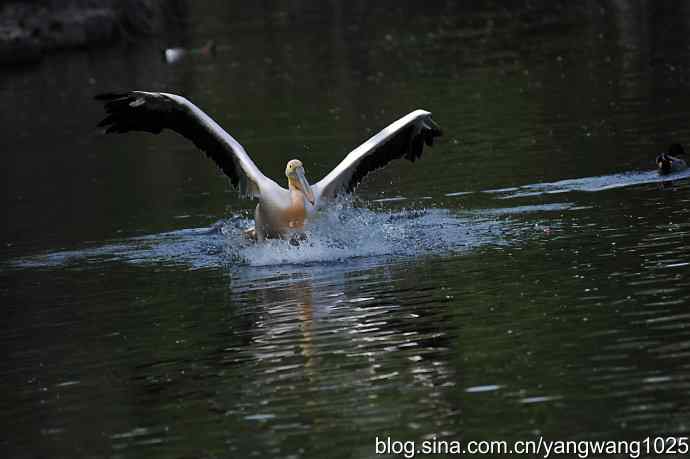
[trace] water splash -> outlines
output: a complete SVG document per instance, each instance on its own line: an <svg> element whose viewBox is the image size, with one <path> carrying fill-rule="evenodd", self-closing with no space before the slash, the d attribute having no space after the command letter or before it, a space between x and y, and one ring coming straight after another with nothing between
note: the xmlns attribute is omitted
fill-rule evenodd
<svg viewBox="0 0 690 459"><path fill-rule="evenodd" d="M384 256L411 256L458 251L485 244L502 242L502 232L499 222L470 216L459 216L446 209L413 209L391 212L380 212L339 204L318 215L307 231L307 240L295 246L284 240L273 240L263 244L246 244L229 247L232 255L253 266L280 264L299 264L315 262L342 261L349 258Z"/></svg>
<svg viewBox="0 0 690 459"><path fill-rule="evenodd" d="M309 226L306 240L296 245L288 240L271 240L257 244L249 240L241 233L254 222L244 216L234 216L207 228L188 229L127 239L100 246L71 251L63 251L30 257L15 261L12 265L19 268L52 267L66 265L77 268L97 263L124 262L135 264L186 265L191 269L234 266L258 266L339 262L349 259L372 257L409 257L459 252L482 246L507 244L511 227L506 218L457 213L447 209L408 209L392 211L377 211L356 207L347 202L341 202L319 213Z"/></svg>

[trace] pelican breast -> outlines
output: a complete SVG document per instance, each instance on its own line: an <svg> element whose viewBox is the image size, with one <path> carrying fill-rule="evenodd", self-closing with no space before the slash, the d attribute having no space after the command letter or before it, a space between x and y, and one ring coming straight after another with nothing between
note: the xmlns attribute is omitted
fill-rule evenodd
<svg viewBox="0 0 690 459"><path fill-rule="evenodd" d="M304 228L305 221L314 213L314 207L309 204L304 195L300 190L293 190L289 191L281 188L272 189L269 193L264 193L260 202L256 208L255 215L256 225L265 236L270 237L278 237L292 230L300 230Z"/></svg>

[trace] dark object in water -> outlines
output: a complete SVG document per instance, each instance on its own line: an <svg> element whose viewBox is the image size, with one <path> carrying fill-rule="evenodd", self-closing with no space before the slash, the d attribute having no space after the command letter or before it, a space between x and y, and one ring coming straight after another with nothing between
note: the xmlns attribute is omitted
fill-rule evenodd
<svg viewBox="0 0 690 459"><path fill-rule="evenodd" d="M688 168L686 161L678 157L678 155L685 155L683 147L679 144L671 144L668 151L660 154L656 157L656 163L659 175L666 175L675 172L679 172Z"/></svg>

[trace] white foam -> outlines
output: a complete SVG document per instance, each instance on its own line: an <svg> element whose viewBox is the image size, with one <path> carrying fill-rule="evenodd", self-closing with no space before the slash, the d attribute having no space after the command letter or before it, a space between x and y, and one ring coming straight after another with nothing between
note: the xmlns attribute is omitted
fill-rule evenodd
<svg viewBox="0 0 690 459"><path fill-rule="evenodd" d="M490 240L497 241L501 235L487 221L474 217L460 217L445 209L406 210L391 212L377 212L364 208L353 207L347 203L339 203L318 214L306 231L306 240L296 245L287 240L273 240L260 244L227 244L231 258L243 260L246 264L257 266L280 264L302 264L316 262L340 261L351 258L385 256L408 256L456 250ZM236 236L240 230L226 228L226 232Z"/></svg>

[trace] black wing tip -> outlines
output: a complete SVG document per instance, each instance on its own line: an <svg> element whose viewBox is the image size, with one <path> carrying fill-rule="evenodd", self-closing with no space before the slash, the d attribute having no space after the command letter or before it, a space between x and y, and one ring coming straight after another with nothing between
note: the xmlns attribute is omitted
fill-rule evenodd
<svg viewBox="0 0 690 459"><path fill-rule="evenodd" d="M125 99L133 95L133 91L128 91L126 92L107 92L101 93L94 95L94 100L105 102L113 101L121 99Z"/></svg>
<svg viewBox="0 0 690 459"><path fill-rule="evenodd" d="M107 93L101 93L94 96L95 100L103 103L104 110L109 115L116 113L126 106L130 104L133 100L134 93L132 92L121 93L113 92L109 92Z"/></svg>
<svg viewBox="0 0 690 459"><path fill-rule="evenodd" d="M443 134L442 130L436 126L425 131L423 135L424 142L427 146L432 147L437 137L441 137Z"/></svg>
<svg viewBox="0 0 690 459"><path fill-rule="evenodd" d="M434 122L430 117L428 120L428 124L424 126L420 134L421 139L423 143L430 147L434 146L435 138L443 136L443 132L439 125ZM421 156L421 153L417 156Z"/></svg>
<svg viewBox="0 0 690 459"><path fill-rule="evenodd" d="M131 103L137 95L135 91L125 91L121 92L105 92L94 95L94 99L102 103L107 116L98 123L96 127L101 129L101 133L105 134L116 133L122 133L127 132L132 129L131 123L128 119L130 115L129 109Z"/></svg>
<svg viewBox="0 0 690 459"><path fill-rule="evenodd" d="M443 135L443 131L441 127L434 121L430 114L429 115L427 119L427 128L430 132L433 137L439 137Z"/></svg>
<svg viewBox="0 0 690 459"><path fill-rule="evenodd" d="M113 103L127 98L132 93L126 92L105 92L94 95L94 100L104 103L104 109L107 115L107 116L95 126L100 129L102 134L106 134L115 132L117 121L113 113Z"/></svg>

